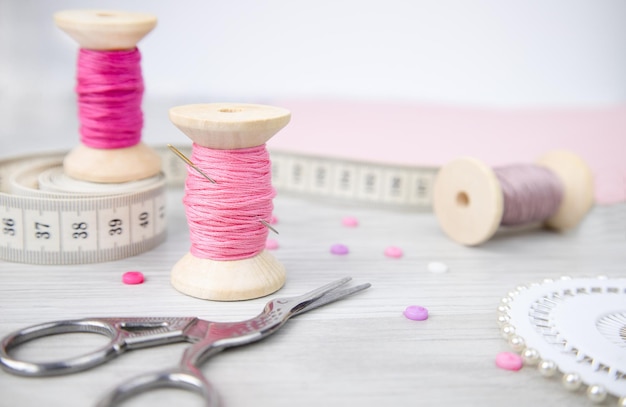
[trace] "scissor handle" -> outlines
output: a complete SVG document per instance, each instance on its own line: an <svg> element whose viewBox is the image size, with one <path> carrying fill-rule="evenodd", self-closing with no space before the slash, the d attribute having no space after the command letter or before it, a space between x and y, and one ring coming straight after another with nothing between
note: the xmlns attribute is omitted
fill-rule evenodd
<svg viewBox="0 0 626 407"><path fill-rule="evenodd" d="M188 370L183 368L150 373L141 375L129 380L115 388L99 401L96 407L113 407L132 397L146 392L153 389L161 389L165 387L181 389L195 392L201 396L205 402L205 407L216 407L220 405L219 398L213 388L210 384L196 368L192 367Z"/></svg>
<svg viewBox="0 0 626 407"><path fill-rule="evenodd" d="M47 376L72 373L85 370L108 361L125 350L123 332L104 320L92 319L82 319L80 320L72 320L49 322L31 326L15 332L5 337L0 344L0 363L4 369L14 374L25 376ZM101 334L110 338L110 343L90 353L58 361L35 363L16 359L9 355L10 351L22 344L40 338L52 335L68 333L81 333L81 332Z"/></svg>

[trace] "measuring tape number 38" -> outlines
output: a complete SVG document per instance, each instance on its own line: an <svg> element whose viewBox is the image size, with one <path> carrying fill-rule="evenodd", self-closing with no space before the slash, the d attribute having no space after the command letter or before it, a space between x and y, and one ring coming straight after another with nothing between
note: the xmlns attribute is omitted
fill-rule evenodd
<svg viewBox="0 0 626 407"><path fill-rule="evenodd" d="M152 249L164 241L166 236L166 185L183 186L188 172L181 160L164 147L158 147L154 149L161 157L163 173L145 180L116 184L99 184L73 180L63 173L62 161L66 153L32 155L0 160L0 260L33 264L82 264L117 260L139 254ZM302 155L270 150L272 164L272 183L278 191L327 200L379 206L399 210L431 210L432 186L437 170L431 167L406 167ZM184 154L190 155L190 146L178 146Z"/></svg>
<svg viewBox="0 0 626 407"><path fill-rule="evenodd" d="M145 180L116 184L96 184L71 179L63 174L62 161L66 153L35 155L7 159L0 162L0 259L31 264L81 264L116 260L142 253L155 247L166 239L166 215L165 178L163 174Z"/></svg>

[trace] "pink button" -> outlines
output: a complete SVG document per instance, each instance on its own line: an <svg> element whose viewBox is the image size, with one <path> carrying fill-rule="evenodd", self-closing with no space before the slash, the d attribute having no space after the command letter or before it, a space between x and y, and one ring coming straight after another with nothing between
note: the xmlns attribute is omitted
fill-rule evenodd
<svg viewBox="0 0 626 407"><path fill-rule="evenodd" d="M416 305L411 305L406 308L404 312L404 316L409 319L418 321L422 321L428 319L428 310L424 307Z"/></svg>
<svg viewBox="0 0 626 407"><path fill-rule="evenodd" d="M140 284L144 282L144 276L141 272L137 271L130 271L125 273L124 273L122 277L122 280L124 284L133 285Z"/></svg>
<svg viewBox="0 0 626 407"><path fill-rule="evenodd" d="M342 219L342 224L347 227L357 227L359 223L357 218L351 216L347 216Z"/></svg>
<svg viewBox="0 0 626 407"><path fill-rule="evenodd" d="M501 352L496 356L496 360L495 362L497 367L507 370L517 371L521 369L523 365L523 361L521 356L515 353L511 352Z"/></svg>
<svg viewBox="0 0 626 407"><path fill-rule="evenodd" d="M385 256L392 258L400 258L403 256L403 252L400 248L393 246L391 246L386 248L384 252Z"/></svg>
<svg viewBox="0 0 626 407"><path fill-rule="evenodd" d="M279 244L277 240L273 239L267 239L266 241L265 248L269 250L275 250L279 248Z"/></svg>

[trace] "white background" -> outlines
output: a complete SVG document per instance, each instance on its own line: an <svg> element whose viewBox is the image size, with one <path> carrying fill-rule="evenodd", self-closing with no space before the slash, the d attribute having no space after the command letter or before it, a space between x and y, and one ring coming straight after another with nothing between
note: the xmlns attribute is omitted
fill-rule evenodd
<svg viewBox="0 0 626 407"><path fill-rule="evenodd" d="M0 0L0 95L2 99L22 103L32 103L42 99L56 101L63 95L72 100L77 44L54 26L52 15L55 11L78 8L99 8L141 11L156 14L160 23L139 45L144 57L142 64L148 91L147 97L230 101L264 101L279 98L327 98L349 100L394 100L449 104L516 107L612 105L626 101L626 3L622 0L560 0L550 1L444 0L438 1L410 0L332 0L298 1L276 0L206 1L198 0L157 1Z"/></svg>

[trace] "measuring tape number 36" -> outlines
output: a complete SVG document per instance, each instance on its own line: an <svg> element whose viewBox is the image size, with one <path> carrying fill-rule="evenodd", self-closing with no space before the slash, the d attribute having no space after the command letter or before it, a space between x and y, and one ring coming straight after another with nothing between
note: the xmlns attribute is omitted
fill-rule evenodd
<svg viewBox="0 0 626 407"><path fill-rule="evenodd" d="M143 180L117 184L101 184L79 181L67 177L63 172L62 162L67 152L26 156L0 160L0 260L33 264L82 264L117 260L139 254L152 249L164 241L166 236L166 185L183 186L188 171L181 160L164 147L158 147L154 149L161 157L163 173ZM406 167L302 155L270 150L272 164L272 182L278 191L303 196L403 210L430 210L436 167ZM178 146L184 154L190 155L190 146Z"/></svg>
<svg viewBox="0 0 626 407"><path fill-rule="evenodd" d="M33 264L81 264L116 260L142 253L155 247L166 239L166 215L165 178L163 174L143 180L117 184L98 184L74 180L63 174L62 161L66 153L35 155L7 159L0 162L0 260Z"/></svg>

